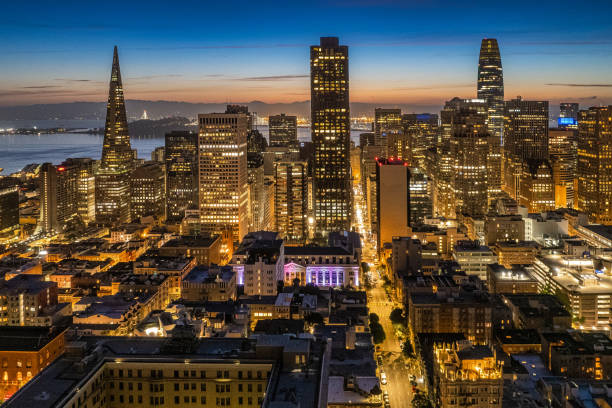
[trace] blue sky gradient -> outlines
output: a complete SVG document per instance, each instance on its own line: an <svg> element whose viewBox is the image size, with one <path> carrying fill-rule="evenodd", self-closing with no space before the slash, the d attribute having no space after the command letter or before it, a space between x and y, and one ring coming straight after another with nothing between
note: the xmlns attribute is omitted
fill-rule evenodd
<svg viewBox="0 0 612 408"><path fill-rule="evenodd" d="M612 104L612 2L592 1L581 3L574 1L476 1L468 2L425 0L421 1L357 0L258 2L237 0L222 2L197 1L147 2L56 1L4 2L0 7L0 105L105 100L114 44L118 44L126 97L130 99L167 100L198 102L244 102L254 100L269 102L289 102L309 99L309 45L316 44L320 36L337 35L350 49L351 101L439 105L454 96L474 97L478 54L481 37L498 37L502 55L507 99L521 94L524 98L575 101L583 105Z"/></svg>

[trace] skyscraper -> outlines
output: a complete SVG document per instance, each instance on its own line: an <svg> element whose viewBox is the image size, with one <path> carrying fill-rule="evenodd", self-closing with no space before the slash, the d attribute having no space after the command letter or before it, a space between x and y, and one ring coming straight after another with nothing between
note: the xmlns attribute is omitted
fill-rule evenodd
<svg viewBox="0 0 612 408"><path fill-rule="evenodd" d="M558 124L559 128L576 129L578 128L578 122L577 122L579 111L579 103L565 103L561 102L560 105L560 114L558 120Z"/></svg>
<svg viewBox="0 0 612 408"><path fill-rule="evenodd" d="M302 243L307 237L307 162L295 162L281 161L275 163L275 221L276 225L275 229L286 242L295 243Z"/></svg>
<svg viewBox="0 0 612 408"><path fill-rule="evenodd" d="M402 118L401 109L393 109L375 108L374 128L375 138L375 145L381 147L383 150L383 155L388 157L388 140L392 141L398 138L398 136L403 134Z"/></svg>
<svg viewBox="0 0 612 408"><path fill-rule="evenodd" d="M317 234L323 235L336 230L349 230L351 225L352 209L352 198L350 162L350 120L349 97L348 47L339 45L338 37L321 37L320 45L310 46L311 92L311 115L312 139L314 146L313 173L315 216Z"/></svg>
<svg viewBox="0 0 612 408"><path fill-rule="evenodd" d="M246 235L248 227L248 212L247 143L248 115L242 113L232 114L228 113L224 114L198 114L199 128L199 200L200 218L203 230L209 233L217 233L222 234L231 231L233 241L238 242Z"/></svg>
<svg viewBox="0 0 612 408"><path fill-rule="evenodd" d="M166 216L168 222L179 222L185 216L185 210L198 207L198 134L193 132L185 131L173 131L165 135L166 190Z"/></svg>
<svg viewBox="0 0 612 408"><path fill-rule="evenodd" d="M134 220L147 216L162 217L165 213L165 171L163 163L150 161L134 169L131 175L131 191L130 195L131 201L131 219Z"/></svg>
<svg viewBox="0 0 612 408"><path fill-rule="evenodd" d="M284 114L277 115L269 116L269 136L270 146L288 146L292 144L297 144L297 116L288 116Z"/></svg>
<svg viewBox="0 0 612 408"><path fill-rule="evenodd" d="M549 152L548 101L527 101L518 96L517 98L505 102L504 127L503 167L502 187L510 196L518 201L520 189L520 178L526 162L548 160ZM532 169L537 166L527 165Z"/></svg>
<svg viewBox="0 0 612 408"><path fill-rule="evenodd" d="M95 221L95 161L90 158L69 158L61 165L67 169L72 169L76 174L76 189L77 213L83 222L87 224L91 222Z"/></svg>
<svg viewBox="0 0 612 408"><path fill-rule="evenodd" d="M19 190L17 180L10 178L0 178L0 233L15 228L19 225Z"/></svg>
<svg viewBox="0 0 612 408"><path fill-rule="evenodd" d="M121 223L130 222L130 176L133 165L134 154L131 148L127 120L117 48L115 45L111 73L102 156L96 179L96 221L105 224Z"/></svg>
<svg viewBox="0 0 612 408"><path fill-rule="evenodd" d="M612 105L605 107L593 107L587 110L580 111L578 120L579 126L578 149L577 154L578 158L576 174L577 180L577 208L588 215L591 222L612 225Z"/></svg>
<svg viewBox="0 0 612 408"><path fill-rule="evenodd" d="M64 164L56 166L50 163L43 163L39 174L41 187L40 194L40 208L38 229L45 233L61 233L67 222L78 214L77 198L77 167L73 165L68 166Z"/></svg>
<svg viewBox="0 0 612 408"><path fill-rule="evenodd" d="M501 190L501 146L504 142L503 129L504 131L504 94L503 73L500 53L497 39L482 39L479 58L478 75L477 95L479 99L484 99L488 107L488 128L489 132L492 137L488 162L490 169L491 176L488 182L489 192L498 194Z"/></svg>
<svg viewBox="0 0 612 408"><path fill-rule="evenodd" d="M410 222L410 175L408 163L399 159L390 159L378 158L376 161L377 165L376 170L376 225L378 229L377 234L377 246L380 251L383 244L392 242L393 237L400 236L406 236Z"/></svg>

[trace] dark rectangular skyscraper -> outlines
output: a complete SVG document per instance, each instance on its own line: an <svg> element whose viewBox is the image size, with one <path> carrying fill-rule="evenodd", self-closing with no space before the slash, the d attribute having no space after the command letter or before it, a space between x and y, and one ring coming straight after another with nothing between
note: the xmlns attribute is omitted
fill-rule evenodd
<svg viewBox="0 0 612 408"><path fill-rule="evenodd" d="M192 208L198 208L198 134L194 132L184 131L174 131L165 135L166 190L166 216L168 222L178 222L185 216L185 210Z"/></svg>
<svg viewBox="0 0 612 408"><path fill-rule="evenodd" d="M496 39L485 39L482 40L479 58L478 75L477 95L479 99L484 99L488 107L488 129L491 136L490 150L488 160L488 165L490 169L490 177L488 180L488 188L491 193L499 193L501 190L501 145L503 144L504 114L504 91L503 74L501 58L498 43Z"/></svg>
<svg viewBox="0 0 612 408"><path fill-rule="evenodd" d="M513 155L523 160L532 159L548 159L548 131L549 127L548 120L548 101L527 101L518 96L517 98L506 102L505 115L505 129L504 133L506 138L504 148L505 153Z"/></svg>
<svg viewBox="0 0 612 408"><path fill-rule="evenodd" d="M269 136L270 146L287 146L297 143L297 116L288 116L284 114L269 116Z"/></svg>
<svg viewBox="0 0 612 408"><path fill-rule="evenodd" d="M349 93L348 47L339 45L338 37L322 37L319 45L310 47L311 87L311 115L312 139L314 146L313 174L316 227L317 234L325 235L331 231L350 229L352 210L352 193L350 181L350 126Z"/></svg>

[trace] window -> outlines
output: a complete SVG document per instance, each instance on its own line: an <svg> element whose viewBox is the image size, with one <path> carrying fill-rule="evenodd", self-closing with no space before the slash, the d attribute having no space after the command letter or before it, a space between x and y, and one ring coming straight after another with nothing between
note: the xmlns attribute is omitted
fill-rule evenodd
<svg viewBox="0 0 612 408"><path fill-rule="evenodd" d="M177 383L174 384L174 389L175 391L179 391L179 384Z"/></svg>
<svg viewBox="0 0 612 408"><path fill-rule="evenodd" d="M175 404L179 404L180 402L179 396L175 396L174 398L174 402Z"/></svg>
<svg viewBox="0 0 612 408"><path fill-rule="evenodd" d="M206 383L201 383L200 386L200 390L203 392L207 391L206 390Z"/></svg>
<svg viewBox="0 0 612 408"><path fill-rule="evenodd" d="M206 403L206 396L201 396L200 401L201 399L200 403L203 405L207 404Z"/></svg>

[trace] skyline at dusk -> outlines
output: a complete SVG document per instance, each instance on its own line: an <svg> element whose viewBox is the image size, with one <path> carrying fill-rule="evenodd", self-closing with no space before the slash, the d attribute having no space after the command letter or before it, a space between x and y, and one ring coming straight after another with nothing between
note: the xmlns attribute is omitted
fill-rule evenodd
<svg viewBox="0 0 612 408"><path fill-rule="evenodd" d="M528 99L545 99L554 104L560 101L571 101L590 106L612 103L612 80L608 69L612 60L612 28L607 22L612 5L593 1L592 7L577 7L571 2L517 3L510 9L484 2L476 2L467 6L444 1L407 2L365 1L299 2L285 8L269 3L206 4L195 2L183 2L174 8L162 3L129 2L120 13L99 4L25 5L6 4L0 34L4 39L0 51L6 57L0 72L0 106L81 101L103 101L108 90L109 59L113 45L118 45L122 66L126 99L160 100L194 102L244 102L259 100L269 103L309 100L308 46L317 43L319 36L334 35L350 48L350 101L438 107L454 96L475 97L479 47L482 37L498 38L503 63L506 100L520 95Z"/></svg>

